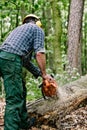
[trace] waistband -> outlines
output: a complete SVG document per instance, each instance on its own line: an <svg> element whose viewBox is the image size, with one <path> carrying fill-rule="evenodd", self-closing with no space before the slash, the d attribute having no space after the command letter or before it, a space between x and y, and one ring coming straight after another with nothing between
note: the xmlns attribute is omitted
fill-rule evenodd
<svg viewBox="0 0 87 130"><path fill-rule="evenodd" d="M11 59L11 60L15 58L22 59L22 57L16 54L8 52L1 50L0 51L0 58L7 59Z"/></svg>

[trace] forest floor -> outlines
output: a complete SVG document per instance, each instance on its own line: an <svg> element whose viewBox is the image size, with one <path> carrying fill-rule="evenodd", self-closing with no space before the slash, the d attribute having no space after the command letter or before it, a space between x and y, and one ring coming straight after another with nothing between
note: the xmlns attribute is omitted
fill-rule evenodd
<svg viewBox="0 0 87 130"><path fill-rule="evenodd" d="M87 130L87 105L83 106L80 106L75 110L70 113L70 114L65 116L61 121L61 126L60 130ZM5 100L1 98L0 99L0 130L3 130L3 126L4 118L3 120L5 105ZM48 125L42 125L38 128L39 127L34 127L29 130L59 130L55 127L57 126L54 127L51 127ZM37 124L36 126L38 126Z"/></svg>

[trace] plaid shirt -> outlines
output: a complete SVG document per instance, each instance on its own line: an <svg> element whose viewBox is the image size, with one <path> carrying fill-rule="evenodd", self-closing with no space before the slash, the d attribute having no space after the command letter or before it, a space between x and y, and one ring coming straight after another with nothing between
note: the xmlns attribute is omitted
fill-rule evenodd
<svg viewBox="0 0 87 130"><path fill-rule="evenodd" d="M22 56L26 55L28 53L32 50L34 50L35 53L39 52L37 51L44 52L45 52L44 45L44 34L43 30L36 25L37 24L28 23L26 24L24 24L20 26L13 30L4 42L0 48L0 50L6 51L12 53Z"/></svg>
<svg viewBox="0 0 87 130"><path fill-rule="evenodd" d="M26 23L28 24L24 24L20 26L13 30L1 46L0 49L1 50L12 53L16 54L20 56L23 56L24 58L23 62L23 66L29 71L37 78L39 76L41 76L41 72L40 69L35 66L29 61L29 57L31 57L31 55L27 55L29 56L26 58L27 54L28 54L33 50L35 53L40 52L45 52L44 45L44 34L43 30L36 25L31 23Z"/></svg>

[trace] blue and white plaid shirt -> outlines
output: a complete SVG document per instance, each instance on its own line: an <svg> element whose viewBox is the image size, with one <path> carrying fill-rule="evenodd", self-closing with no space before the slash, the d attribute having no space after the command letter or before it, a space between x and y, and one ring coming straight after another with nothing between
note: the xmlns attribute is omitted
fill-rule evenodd
<svg viewBox="0 0 87 130"><path fill-rule="evenodd" d="M30 57L29 53L33 51L36 53L39 52L45 52L44 45L44 34L43 30L36 25L37 24L28 23L26 24L24 24L20 26L13 30L4 42L0 47L0 51L1 50L15 54L20 55L18 56L23 56L24 58L23 66L28 70L36 77L41 76L41 72L40 69L33 65L29 60L30 58L28 57Z"/></svg>
<svg viewBox="0 0 87 130"><path fill-rule="evenodd" d="M0 48L0 50L6 51L12 53L22 56L26 55L28 53L32 50L36 53L40 51L41 52L45 52L44 45L44 34L43 30L36 25L37 24L28 23L26 24L24 24L20 26L13 30L4 42Z"/></svg>

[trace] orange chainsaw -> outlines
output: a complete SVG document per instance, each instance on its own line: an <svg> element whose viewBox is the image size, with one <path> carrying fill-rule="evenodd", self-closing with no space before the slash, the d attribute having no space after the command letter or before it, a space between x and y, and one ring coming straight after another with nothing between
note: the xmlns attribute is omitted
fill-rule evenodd
<svg viewBox="0 0 87 130"><path fill-rule="evenodd" d="M58 87L57 83L54 79L52 82L45 79L44 81L43 79L43 83L38 87L41 88L42 94L45 100L46 98L47 97L52 97L57 96L57 93Z"/></svg>

